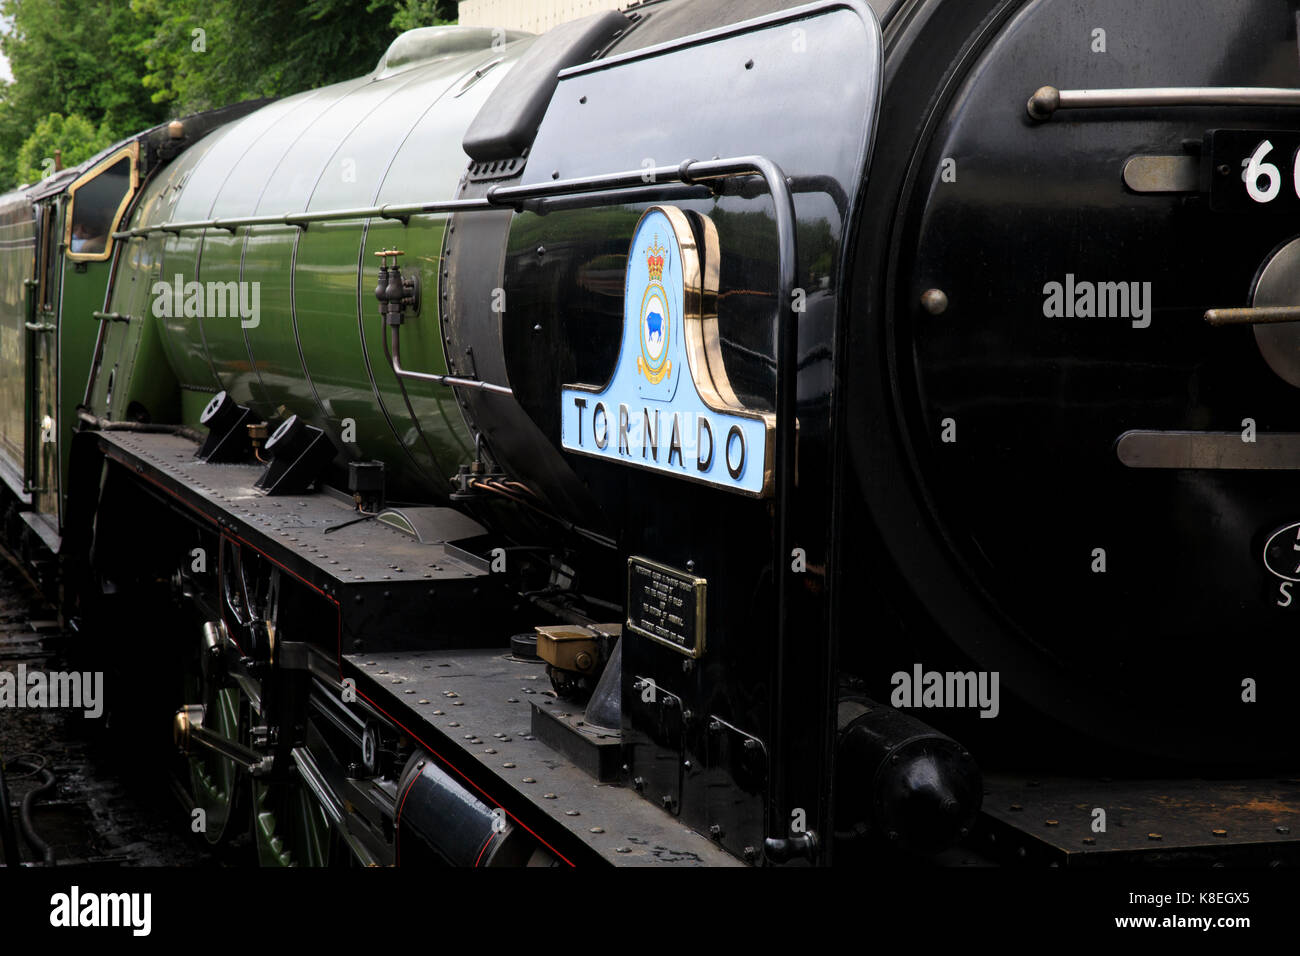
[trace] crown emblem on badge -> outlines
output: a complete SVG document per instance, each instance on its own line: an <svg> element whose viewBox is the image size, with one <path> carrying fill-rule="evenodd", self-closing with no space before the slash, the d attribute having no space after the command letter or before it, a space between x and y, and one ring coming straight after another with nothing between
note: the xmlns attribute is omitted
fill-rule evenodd
<svg viewBox="0 0 1300 956"><path fill-rule="evenodd" d="M647 262L649 279L656 282L661 280L664 268L666 248L660 246L656 234L654 244L647 249Z"/></svg>

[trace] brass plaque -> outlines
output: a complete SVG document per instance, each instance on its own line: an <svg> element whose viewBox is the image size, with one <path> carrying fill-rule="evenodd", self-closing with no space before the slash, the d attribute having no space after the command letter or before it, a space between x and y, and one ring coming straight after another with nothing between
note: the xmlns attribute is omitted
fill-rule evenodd
<svg viewBox="0 0 1300 956"><path fill-rule="evenodd" d="M679 570L639 557L629 557L628 575L627 628L633 632L668 646L692 658L698 658L703 654L705 641L706 613L705 607L707 580Z"/></svg>

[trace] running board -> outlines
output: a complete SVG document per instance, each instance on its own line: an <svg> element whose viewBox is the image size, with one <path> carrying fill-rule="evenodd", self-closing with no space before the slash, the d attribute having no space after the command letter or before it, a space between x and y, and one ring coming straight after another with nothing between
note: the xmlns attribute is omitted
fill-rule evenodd
<svg viewBox="0 0 1300 956"><path fill-rule="evenodd" d="M53 555L57 556L61 548L61 537L51 525L48 517L40 513L31 511L22 511L19 515L32 531L36 533L48 551Z"/></svg>

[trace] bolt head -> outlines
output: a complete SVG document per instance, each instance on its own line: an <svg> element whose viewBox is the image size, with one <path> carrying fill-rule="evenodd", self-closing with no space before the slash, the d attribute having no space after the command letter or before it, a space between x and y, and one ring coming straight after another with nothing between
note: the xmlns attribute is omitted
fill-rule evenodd
<svg viewBox="0 0 1300 956"><path fill-rule="evenodd" d="M921 305L929 314L937 316L942 314L947 310L949 303L947 295L941 289L933 288L925 291L921 297Z"/></svg>

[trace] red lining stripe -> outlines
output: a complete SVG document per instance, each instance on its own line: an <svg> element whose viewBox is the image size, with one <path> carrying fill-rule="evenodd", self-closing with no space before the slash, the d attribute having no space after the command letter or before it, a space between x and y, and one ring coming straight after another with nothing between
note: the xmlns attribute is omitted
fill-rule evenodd
<svg viewBox="0 0 1300 956"><path fill-rule="evenodd" d="M389 720L405 732L448 769L458 775L470 786L487 799L488 804L500 807L507 816L565 863L573 868L575 864L548 843L507 809L503 808L481 787L363 692L358 689L358 694ZM231 532L229 536L245 545L334 604L338 617L338 638L336 665L339 671L339 679L342 680L341 643L342 618L340 601L292 570L240 536ZM213 524L219 524L216 520L150 475L137 470L136 475L154 485ZM126 461L106 452L106 455L126 467L131 467ZM489 844L495 833L488 838Z"/></svg>

